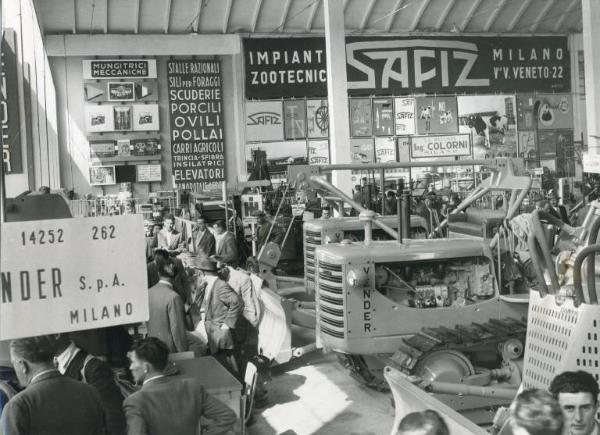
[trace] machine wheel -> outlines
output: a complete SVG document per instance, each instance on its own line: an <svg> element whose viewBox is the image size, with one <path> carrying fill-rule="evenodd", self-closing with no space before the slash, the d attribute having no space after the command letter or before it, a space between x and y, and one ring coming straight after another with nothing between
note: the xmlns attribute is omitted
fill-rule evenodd
<svg viewBox="0 0 600 435"><path fill-rule="evenodd" d="M386 364L383 359L381 359L373 355L358 355L338 354L338 358L339 362L351 371L352 376L365 385L379 391L389 391L389 387L383 376L383 370Z"/></svg>
<svg viewBox="0 0 600 435"><path fill-rule="evenodd" d="M424 356L419 360L415 366L412 374L420 377L425 380L430 382L434 381L449 382L461 382L462 378L475 374L475 370L467 356L460 352L452 350L438 350Z"/></svg>

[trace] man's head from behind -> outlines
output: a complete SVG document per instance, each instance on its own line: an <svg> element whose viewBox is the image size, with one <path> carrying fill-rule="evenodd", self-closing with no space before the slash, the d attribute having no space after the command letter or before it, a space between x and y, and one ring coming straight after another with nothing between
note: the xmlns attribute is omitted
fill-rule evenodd
<svg viewBox="0 0 600 435"><path fill-rule="evenodd" d="M56 344L54 337L48 336L33 337L18 339L11 341L10 346L10 351L11 361L17 376L20 384L25 387L29 384L34 376L42 371L53 368L53 360Z"/></svg>
<svg viewBox="0 0 600 435"><path fill-rule="evenodd" d="M524 391L517 396L512 411L511 427L514 435L561 435L563 426L563 418L561 410L558 403L551 394L543 390L532 389Z"/></svg>
<svg viewBox="0 0 600 435"><path fill-rule="evenodd" d="M558 402L562 412L565 426L569 430L569 435L590 435L594 430L596 424L595 420L595 416L598 406L599 385L593 375L583 371L577 371L575 372L564 372L555 377L550 386L549 390Z"/></svg>
<svg viewBox="0 0 600 435"><path fill-rule="evenodd" d="M169 350L166 344L156 337L149 337L134 344L132 351L128 353L130 360L130 369L133 377L136 383L141 383L152 376L159 375L164 371L168 364Z"/></svg>
<svg viewBox="0 0 600 435"><path fill-rule="evenodd" d="M218 220L213 224L213 228L216 234L220 235L226 232L227 231L227 227L224 220Z"/></svg>
<svg viewBox="0 0 600 435"><path fill-rule="evenodd" d="M171 279L175 278L176 274L176 267L174 262L167 251L163 249L158 249L155 253L154 260L157 266L158 274L160 278L166 278Z"/></svg>
<svg viewBox="0 0 600 435"><path fill-rule="evenodd" d="M427 410L420 412L414 412L406 415L400 422L398 430L398 435L449 435L449 430L443 418L434 410Z"/></svg>

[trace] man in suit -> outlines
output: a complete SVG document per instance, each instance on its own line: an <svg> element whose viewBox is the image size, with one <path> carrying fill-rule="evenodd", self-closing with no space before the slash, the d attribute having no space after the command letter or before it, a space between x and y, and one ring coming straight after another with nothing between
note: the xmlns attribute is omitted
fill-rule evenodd
<svg viewBox="0 0 600 435"><path fill-rule="evenodd" d="M216 244L215 248L216 254L220 261L234 268L239 265L239 257L236 238L231 232L227 231L227 226L223 220L218 220L213 225L214 235Z"/></svg>
<svg viewBox="0 0 600 435"><path fill-rule="evenodd" d="M202 215L196 218L196 226L192 234L192 241L196 255L200 257L205 258L215 255L215 239L213 235L206 225L206 220Z"/></svg>
<svg viewBox="0 0 600 435"><path fill-rule="evenodd" d="M200 306L201 320L195 329L205 340L211 354L226 368L235 375L239 375L234 357L235 352L234 329L239 317L243 311L244 305L240 295L235 292L228 283L220 279L217 275L218 271L216 262L210 259L203 259L196 257L193 261L191 267L196 270L195 277L196 288L204 288L204 295Z"/></svg>
<svg viewBox="0 0 600 435"><path fill-rule="evenodd" d="M149 337L135 346L130 354L130 369L136 382L142 384L142 388L125 399L124 408L127 419L127 435L160 435L164 434L193 435L200 433L207 435L226 434L234 425L236 418L235 413L224 404L206 392L199 380L174 378L163 374L168 362L169 352L167 346L156 337ZM200 431L200 417L207 419L210 423Z"/></svg>
<svg viewBox="0 0 600 435"><path fill-rule="evenodd" d="M173 287L175 292L180 295L184 303L189 303L191 298L191 288L185 269L185 267L182 260L172 256L171 259L175 266L175 275L172 281ZM165 250L159 249L155 251L154 260L147 264L147 272L148 286L149 288L155 285L159 282L158 265L157 267L156 257L160 257L164 260L170 257L169 252Z"/></svg>
<svg viewBox="0 0 600 435"><path fill-rule="evenodd" d="M172 255L176 255L182 251L184 244L181 233L175 230L174 225L174 216L170 213L165 216L163 229L157 234L157 240L158 248L167 250Z"/></svg>
<svg viewBox="0 0 600 435"><path fill-rule="evenodd" d="M124 434L126 430L125 416L122 409L123 401L123 395L115 382L112 370L105 361L93 357L83 350L76 346L67 334L60 334L56 336L55 357L55 362L60 373L78 381L82 381L95 388L101 399L106 417L107 432L112 435Z"/></svg>
<svg viewBox="0 0 600 435"><path fill-rule="evenodd" d="M184 320L185 313L184 310L184 302L180 295L174 290L173 281L176 275L176 266L173 260L159 250L155 258L155 262L158 270L159 282L149 289L149 319L147 323L147 328L148 336L154 336L159 338L166 343L170 352L183 352L188 350Z"/></svg>
<svg viewBox="0 0 600 435"><path fill-rule="evenodd" d="M33 434L59 434L63 435L102 434L106 432L105 417L100 397L93 387L61 375L54 367L53 362L55 340L48 336L42 336L13 340L10 345L11 361L20 383L25 389L13 397L4 407L0 421L1 432L8 435Z"/></svg>
<svg viewBox="0 0 600 435"><path fill-rule="evenodd" d="M154 250L158 247L157 238L157 234L154 234L154 222L150 220L144 220L144 226L146 246L146 262L148 263L152 261L154 256Z"/></svg>

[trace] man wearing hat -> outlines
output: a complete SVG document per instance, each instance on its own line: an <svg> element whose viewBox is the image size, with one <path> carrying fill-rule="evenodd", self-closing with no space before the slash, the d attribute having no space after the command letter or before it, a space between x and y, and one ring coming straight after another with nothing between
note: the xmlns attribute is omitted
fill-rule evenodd
<svg viewBox="0 0 600 435"><path fill-rule="evenodd" d="M218 270L216 262L208 258L196 257L191 262L191 268L196 271L194 281L196 292L204 292L199 308L201 320L196 327L196 332L207 343L210 353L225 367L237 376L237 368L234 358L234 328L244 306L241 297L232 289L228 283L218 278L217 274Z"/></svg>
<svg viewBox="0 0 600 435"><path fill-rule="evenodd" d="M154 251L158 248L157 240L157 236L154 232L154 221L149 219L144 219L144 226L146 246L146 262L148 263L153 260L154 256Z"/></svg>

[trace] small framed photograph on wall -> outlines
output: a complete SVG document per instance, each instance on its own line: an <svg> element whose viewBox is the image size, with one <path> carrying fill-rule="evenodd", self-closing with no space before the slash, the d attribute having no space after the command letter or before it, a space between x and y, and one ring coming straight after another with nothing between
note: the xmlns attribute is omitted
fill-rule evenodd
<svg viewBox="0 0 600 435"><path fill-rule="evenodd" d="M107 85L108 93L107 91L108 101L118 102L123 101L135 101L135 82L108 82Z"/></svg>
<svg viewBox="0 0 600 435"><path fill-rule="evenodd" d="M90 185L112 185L116 183L115 172L115 165L110 165L108 166L92 166L89 168L90 178Z"/></svg>
<svg viewBox="0 0 600 435"><path fill-rule="evenodd" d="M113 107L114 111L114 131L127 131L132 129L132 107L125 105L119 105Z"/></svg>
<svg viewBox="0 0 600 435"><path fill-rule="evenodd" d="M113 107L110 105L86 105L85 107L86 119L85 117L87 131L92 133L99 132L109 132L114 130L114 122Z"/></svg>
<svg viewBox="0 0 600 435"><path fill-rule="evenodd" d="M159 117L159 110L157 104L137 104L133 106L133 131L156 131L160 130Z"/></svg>

